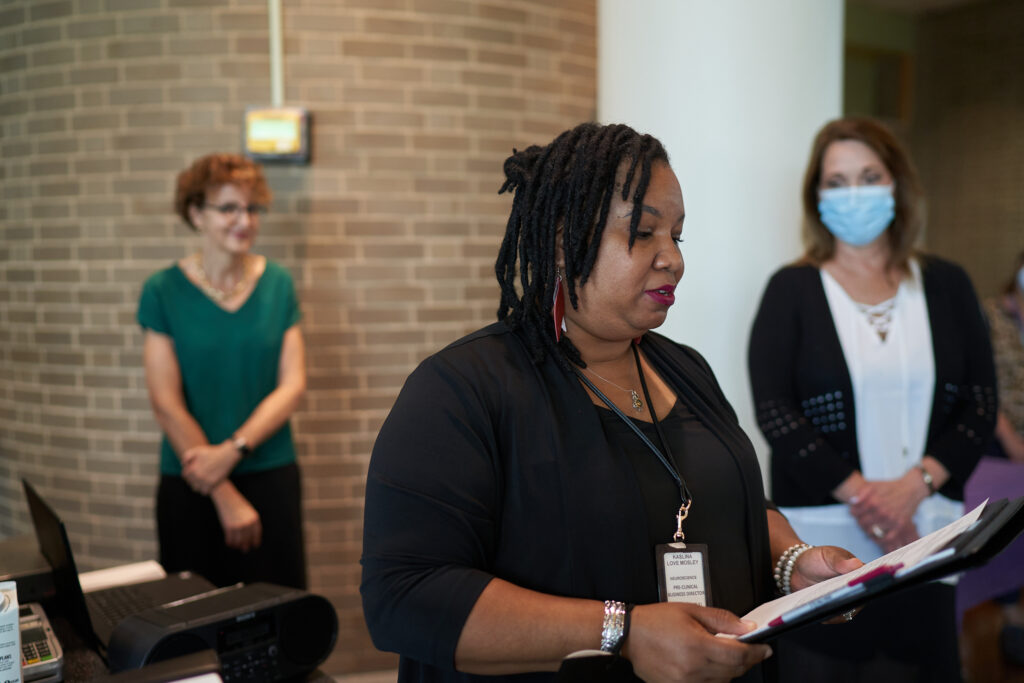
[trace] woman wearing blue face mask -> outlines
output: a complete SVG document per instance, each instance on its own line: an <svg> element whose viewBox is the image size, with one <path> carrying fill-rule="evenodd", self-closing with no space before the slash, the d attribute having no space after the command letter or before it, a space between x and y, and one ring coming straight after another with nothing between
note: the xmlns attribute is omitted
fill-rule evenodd
<svg viewBox="0 0 1024 683"><path fill-rule="evenodd" d="M995 380L990 344L977 299L967 275L956 265L913 249L923 223L923 201L918 180L908 156L891 132L873 119L851 117L830 122L816 136L803 185L805 254L799 261L778 271L768 284L751 332L749 366L758 422L771 448L772 496L807 543L845 546L866 562L933 531L963 514L963 486L991 438L996 416ZM960 681L953 585L933 584L868 608L851 624L798 632L779 648L783 680L856 680Z"/></svg>

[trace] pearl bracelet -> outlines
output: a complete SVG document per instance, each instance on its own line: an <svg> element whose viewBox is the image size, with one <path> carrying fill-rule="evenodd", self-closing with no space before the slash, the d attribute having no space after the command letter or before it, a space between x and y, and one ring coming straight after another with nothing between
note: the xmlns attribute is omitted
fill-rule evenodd
<svg viewBox="0 0 1024 683"><path fill-rule="evenodd" d="M798 559L802 554L814 546L803 543L799 543L791 546L785 550L779 558L775 565L773 576L777 588L782 595L789 595L792 591L791 582L792 574Z"/></svg>

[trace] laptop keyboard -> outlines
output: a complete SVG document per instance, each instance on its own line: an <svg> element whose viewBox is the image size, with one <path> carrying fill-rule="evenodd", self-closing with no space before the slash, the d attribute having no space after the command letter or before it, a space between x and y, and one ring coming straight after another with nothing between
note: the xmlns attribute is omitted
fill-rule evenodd
<svg viewBox="0 0 1024 683"><path fill-rule="evenodd" d="M92 610L97 612L110 624L116 624L127 617L158 605L154 601L153 596L131 585L93 592L86 595L86 600Z"/></svg>

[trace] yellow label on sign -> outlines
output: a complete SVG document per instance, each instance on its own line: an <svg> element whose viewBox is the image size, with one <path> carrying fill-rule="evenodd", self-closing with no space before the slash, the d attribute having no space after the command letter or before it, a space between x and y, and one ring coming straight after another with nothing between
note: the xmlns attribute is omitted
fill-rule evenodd
<svg viewBox="0 0 1024 683"><path fill-rule="evenodd" d="M302 141L303 111L295 108L277 108L273 109L250 110L246 114L246 148L249 153L260 154L296 154L302 151Z"/></svg>

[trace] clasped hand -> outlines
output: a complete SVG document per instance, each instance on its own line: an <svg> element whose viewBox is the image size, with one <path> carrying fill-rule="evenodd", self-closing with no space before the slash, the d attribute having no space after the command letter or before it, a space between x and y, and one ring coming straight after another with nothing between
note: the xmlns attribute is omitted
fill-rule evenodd
<svg viewBox="0 0 1024 683"><path fill-rule="evenodd" d="M850 511L861 528L886 552L890 552L919 538L919 534L913 521L913 517L919 505L928 495L920 476L912 469L907 474L896 480L867 481L850 501Z"/></svg>
<svg viewBox="0 0 1024 683"><path fill-rule="evenodd" d="M253 505L228 481L216 490L211 497L218 515L224 533L225 543L228 547L245 552L259 547L262 542L262 523L259 515Z"/></svg>
<svg viewBox="0 0 1024 683"><path fill-rule="evenodd" d="M208 495L220 483L224 481L237 464L241 457L237 450L229 440L219 444L205 444L189 448L182 455L182 475L185 480L194 491L203 495Z"/></svg>

